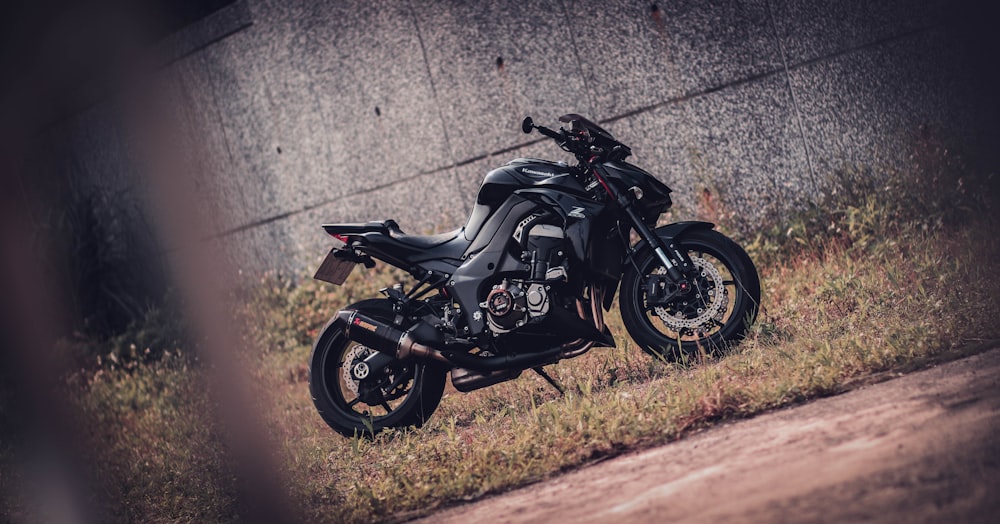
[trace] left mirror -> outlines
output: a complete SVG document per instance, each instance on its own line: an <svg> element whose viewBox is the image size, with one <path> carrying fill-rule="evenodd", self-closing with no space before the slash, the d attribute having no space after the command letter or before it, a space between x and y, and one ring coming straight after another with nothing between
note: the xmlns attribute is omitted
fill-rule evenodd
<svg viewBox="0 0 1000 524"><path fill-rule="evenodd" d="M527 116L522 122L521 129L526 134L530 134L534 127L533 121L531 117Z"/></svg>

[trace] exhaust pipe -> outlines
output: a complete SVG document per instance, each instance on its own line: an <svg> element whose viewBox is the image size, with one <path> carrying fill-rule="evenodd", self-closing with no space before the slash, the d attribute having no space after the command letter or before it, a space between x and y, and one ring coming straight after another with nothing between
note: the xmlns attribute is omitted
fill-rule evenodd
<svg viewBox="0 0 1000 524"><path fill-rule="evenodd" d="M419 343L414 340L409 331L402 331L393 326L372 318L356 310L342 310L336 315L345 325L345 330L348 338L371 348L400 360L413 356L438 360L442 362L450 363L438 350Z"/></svg>
<svg viewBox="0 0 1000 524"><path fill-rule="evenodd" d="M540 365L546 365L561 359L565 351L576 348L578 341L562 346L536 353L483 357L456 350L439 350L415 341L411 334L415 329L403 331L382 321L375 319L356 310L342 310L336 315L344 324L348 338L371 348L400 360L412 357L437 360L446 364L479 372L488 372L518 368L523 369Z"/></svg>

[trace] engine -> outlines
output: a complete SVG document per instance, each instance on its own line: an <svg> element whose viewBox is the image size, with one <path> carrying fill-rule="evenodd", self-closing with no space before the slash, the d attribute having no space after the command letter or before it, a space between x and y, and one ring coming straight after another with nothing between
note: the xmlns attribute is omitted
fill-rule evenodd
<svg viewBox="0 0 1000 524"><path fill-rule="evenodd" d="M493 286L480 307L486 311L487 323L491 331L498 334L506 333L523 326L528 323L541 321L550 310L550 292L552 284L565 281L567 277L566 260L567 246L562 228L548 224L536 224L531 226L522 242L523 229L535 216L527 218L516 231L514 237L524 247L521 254L521 260L527 263L530 269L523 279L511 278Z"/></svg>

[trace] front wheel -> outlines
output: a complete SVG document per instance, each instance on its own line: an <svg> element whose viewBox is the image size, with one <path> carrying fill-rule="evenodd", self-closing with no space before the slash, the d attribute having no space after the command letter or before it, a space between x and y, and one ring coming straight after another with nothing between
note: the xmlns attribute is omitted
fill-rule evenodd
<svg viewBox="0 0 1000 524"><path fill-rule="evenodd" d="M324 328L313 349L310 370L310 389L315 406L324 420L331 428L348 437L359 436L371 437L387 428L394 427L420 426L429 418L441 400L446 381L446 371L433 363L393 361L383 369L359 379L351 370L373 353L372 349L348 339L342 326L332 321ZM388 300L372 298L349 306L377 319L391 323L395 315Z"/></svg>
<svg viewBox="0 0 1000 524"><path fill-rule="evenodd" d="M732 240L714 230L696 230L683 233L673 242L687 253L696 268L690 275L687 292L673 294L669 300L650 301L647 296L651 280L658 282L655 276L667 273L658 257L648 248L636 254L633 264L628 267L622 281L619 299L623 321L628 332L644 351L672 361L700 351L711 354L725 349L741 340L754 320L760 303L760 283L756 269L746 252Z"/></svg>

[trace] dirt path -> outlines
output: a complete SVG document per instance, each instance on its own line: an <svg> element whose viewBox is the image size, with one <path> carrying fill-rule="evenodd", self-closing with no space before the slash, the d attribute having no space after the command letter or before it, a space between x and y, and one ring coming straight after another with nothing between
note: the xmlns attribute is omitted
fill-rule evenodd
<svg viewBox="0 0 1000 524"><path fill-rule="evenodd" d="M813 403L712 429L662 447L617 458L499 496L431 515L425 522L752 522L1000 522L1000 350L996 350Z"/></svg>

